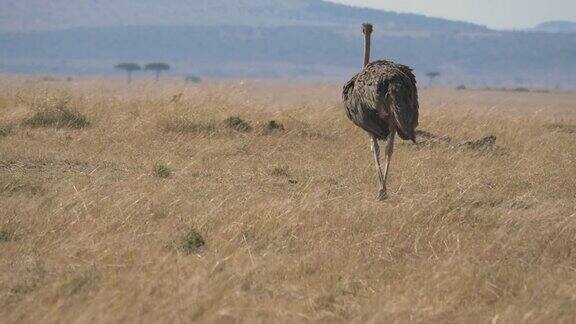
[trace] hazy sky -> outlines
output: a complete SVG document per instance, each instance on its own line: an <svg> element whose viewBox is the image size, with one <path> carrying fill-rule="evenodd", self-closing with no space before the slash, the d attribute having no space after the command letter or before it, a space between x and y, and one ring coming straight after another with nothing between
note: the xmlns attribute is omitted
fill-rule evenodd
<svg viewBox="0 0 576 324"><path fill-rule="evenodd" d="M565 20L576 21L576 0L332 0L336 2L361 6L371 7L400 12L416 13L451 19L467 21L502 29L515 29L532 27L544 21L553 20Z"/></svg>

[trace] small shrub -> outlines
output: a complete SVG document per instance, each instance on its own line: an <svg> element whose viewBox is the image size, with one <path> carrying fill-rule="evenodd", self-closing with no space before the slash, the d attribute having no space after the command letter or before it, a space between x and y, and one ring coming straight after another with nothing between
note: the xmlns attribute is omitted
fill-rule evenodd
<svg viewBox="0 0 576 324"><path fill-rule="evenodd" d="M464 85L460 85L456 87L456 90L465 90L468 88Z"/></svg>
<svg viewBox="0 0 576 324"><path fill-rule="evenodd" d="M171 170L166 165L162 164L156 164L154 167L154 175L160 178L161 178L165 179L170 177L171 173Z"/></svg>
<svg viewBox="0 0 576 324"><path fill-rule="evenodd" d="M186 233L181 237L179 246L181 250L187 253L192 253L196 252L200 248L205 245L205 241L201 234L196 231L197 230L192 229Z"/></svg>
<svg viewBox="0 0 576 324"><path fill-rule="evenodd" d="M270 120L264 127L263 130L263 134L270 134L278 132L282 132L285 131L285 128L283 124L278 122L274 120Z"/></svg>
<svg viewBox="0 0 576 324"><path fill-rule="evenodd" d="M237 116L233 116L225 119L224 122L225 126L229 129L231 129L240 132L248 132L252 130L252 126L246 121Z"/></svg>
<svg viewBox="0 0 576 324"><path fill-rule="evenodd" d="M184 134L196 134L205 133L209 134L214 132L216 127L214 122L198 122L190 120L186 118L177 118L172 120L166 121L162 127L165 132L170 132Z"/></svg>

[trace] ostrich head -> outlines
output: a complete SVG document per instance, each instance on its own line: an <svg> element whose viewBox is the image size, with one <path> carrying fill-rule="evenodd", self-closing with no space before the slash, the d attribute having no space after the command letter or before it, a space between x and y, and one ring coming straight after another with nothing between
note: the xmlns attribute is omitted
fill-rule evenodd
<svg viewBox="0 0 576 324"><path fill-rule="evenodd" d="M363 29L363 33L366 35L370 35L373 31L373 25L369 23L365 23L362 25Z"/></svg>

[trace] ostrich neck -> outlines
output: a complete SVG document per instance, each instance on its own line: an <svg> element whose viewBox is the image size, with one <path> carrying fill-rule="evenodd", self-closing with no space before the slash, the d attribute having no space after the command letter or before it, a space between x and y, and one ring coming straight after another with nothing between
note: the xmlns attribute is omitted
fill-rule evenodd
<svg viewBox="0 0 576 324"><path fill-rule="evenodd" d="M371 34L369 33L365 33L365 41L364 60L364 67L370 63L370 59L371 43Z"/></svg>

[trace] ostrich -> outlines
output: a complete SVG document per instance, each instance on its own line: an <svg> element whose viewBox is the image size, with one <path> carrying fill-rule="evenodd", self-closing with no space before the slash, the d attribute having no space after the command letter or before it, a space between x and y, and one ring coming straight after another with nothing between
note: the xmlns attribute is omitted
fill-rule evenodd
<svg viewBox="0 0 576 324"><path fill-rule="evenodd" d="M418 97L415 77L410 67L383 60L370 62L370 55L371 35L373 28L371 24L363 24L363 31L365 39L364 69L350 80L343 88L343 100L347 115L350 120L369 134L379 181L379 188L378 199L383 200L387 197L386 186L389 170L390 161L393 153L394 141L396 133L404 140L411 140L415 143L415 129L418 124ZM379 140L387 140L385 152L386 158L383 174L380 162L380 155Z"/></svg>

